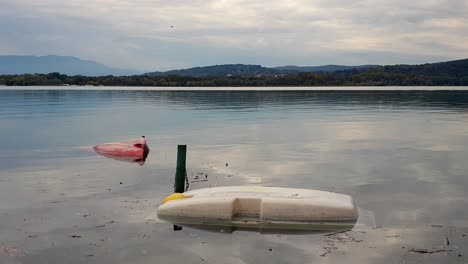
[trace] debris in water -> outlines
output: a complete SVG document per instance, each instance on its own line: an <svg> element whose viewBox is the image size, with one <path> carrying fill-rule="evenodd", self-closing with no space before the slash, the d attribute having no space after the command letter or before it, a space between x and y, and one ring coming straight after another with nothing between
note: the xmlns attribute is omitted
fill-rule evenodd
<svg viewBox="0 0 468 264"><path fill-rule="evenodd" d="M120 184L121 186L123 182L120 182Z"/></svg>
<svg viewBox="0 0 468 264"><path fill-rule="evenodd" d="M345 233L351 230L345 230L343 231L336 232L334 233L326 234L323 236L333 236L338 234Z"/></svg>
<svg viewBox="0 0 468 264"><path fill-rule="evenodd" d="M28 238L36 238L39 236L37 235L29 235Z"/></svg>
<svg viewBox="0 0 468 264"><path fill-rule="evenodd" d="M189 177L186 177L187 184L190 183L206 182L208 177L208 174L202 173L203 172L198 172L194 177L193 174L191 174L190 181L189 180L188 181ZM204 179L202 178L204 175Z"/></svg>
<svg viewBox="0 0 468 264"><path fill-rule="evenodd" d="M433 250L425 249L411 249L407 251L412 252L426 254L430 254L444 252L450 252L453 250L443 249L431 249Z"/></svg>
<svg viewBox="0 0 468 264"><path fill-rule="evenodd" d="M450 245L450 242L447 236L445 234L443 235L445 239L445 243L447 246Z"/></svg>
<svg viewBox="0 0 468 264"><path fill-rule="evenodd" d="M226 163L226 168L228 165L228 163Z"/></svg>
<svg viewBox="0 0 468 264"><path fill-rule="evenodd" d="M201 182L205 182L208 180L204 179L202 180L197 180L189 182L191 183L196 183Z"/></svg>
<svg viewBox="0 0 468 264"><path fill-rule="evenodd" d="M431 227L443 227L443 225L431 225Z"/></svg>
<svg viewBox="0 0 468 264"><path fill-rule="evenodd" d="M15 248L9 248L4 245L5 244L0 243L0 255L8 256L13 257L18 257L25 256L26 254L20 250Z"/></svg>
<svg viewBox="0 0 468 264"><path fill-rule="evenodd" d="M83 236L77 235L73 235L69 237L73 238L80 238Z"/></svg>
<svg viewBox="0 0 468 264"><path fill-rule="evenodd" d="M350 242L360 242L364 241L356 238L352 236L352 231L348 230L344 230L346 231L342 231L324 235L325 236L330 237L323 241L327 244L322 247L325 252L320 255L320 256L324 257L328 254L333 252L334 250L338 250L337 244L344 244Z"/></svg>
<svg viewBox="0 0 468 264"><path fill-rule="evenodd" d="M400 237L400 235L387 235L384 237L393 238Z"/></svg>
<svg viewBox="0 0 468 264"><path fill-rule="evenodd" d="M112 221L108 221L107 223L100 225L94 226L99 228L101 227L104 227L108 224L112 224L116 222L115 220L110 220Z"/></svg>

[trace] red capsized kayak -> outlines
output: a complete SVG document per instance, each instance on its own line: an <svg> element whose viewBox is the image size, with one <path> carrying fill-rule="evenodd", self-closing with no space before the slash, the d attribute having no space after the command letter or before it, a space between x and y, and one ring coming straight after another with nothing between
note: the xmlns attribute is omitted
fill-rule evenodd
<svg viewBox="0 0 468 264"><path fill-rule="evenodd" d="M114 159L123 161L139 163L141 165L143 165L150 151L148 146L146 142L146 139L143 135L140 139L131 141L121 142L108 143L97 145L92 148L99 154L106 157Z"/></svg>

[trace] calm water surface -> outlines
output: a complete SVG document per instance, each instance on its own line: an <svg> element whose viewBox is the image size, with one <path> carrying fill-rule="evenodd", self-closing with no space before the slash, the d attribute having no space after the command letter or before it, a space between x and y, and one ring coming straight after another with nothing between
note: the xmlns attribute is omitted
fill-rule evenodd
<svg viewBox="0 0 468 264"><path fill-rule="evenodd" d="M0 90L0 240L0 263L325 263L347 262L352 263L467 263L468 254L468 91L205 91L37 90ZM353 195L366 218L353 231L334 238L320 235L266 235L253 232L215 233L186 228L178 232L172 231L172 225L157 219L156 210L163 198L172 192L177 144L188 144L188 175L191 189L214 186L247 185L307 188L331 191ZM141 135L147 136L151 151L144 166L107 159L92 152L89 147L99 143L136 138ZM451 252L424 254L408 252L412 248L443 249ZM208 181L198 181L197 173L208 174Z"/></svg>

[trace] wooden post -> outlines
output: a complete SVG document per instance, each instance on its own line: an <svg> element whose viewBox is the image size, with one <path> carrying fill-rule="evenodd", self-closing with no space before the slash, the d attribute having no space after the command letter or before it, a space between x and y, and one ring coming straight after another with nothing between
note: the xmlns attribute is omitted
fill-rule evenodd
<svg viewBox="0 0 468 264"><path fill-rule="evenodd" d="M186 167L186 156L187 146L185 145L178 145L177 158L177 164L175 177L174 192L177 193L183 193L185 190Z"/></svg>
<svg viewBox="0 0 468 264"><path fill-rule="evenodd" d="M178 145L176 171L174 185L174 192L177 193L182 193L185 191L186 169L186 156L187 146L185 145ZM174 225L172 230L177 231L182 230L181 226Z"/></svg>

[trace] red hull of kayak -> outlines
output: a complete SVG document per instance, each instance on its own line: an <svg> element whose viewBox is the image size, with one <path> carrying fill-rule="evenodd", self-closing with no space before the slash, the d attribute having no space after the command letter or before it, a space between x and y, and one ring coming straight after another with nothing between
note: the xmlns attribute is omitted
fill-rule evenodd
<svg viewBox="0 0 468 264"><path fill-rule="evenodd" d="M134 144L116 143L105 143L107 144L103 144L95 146L94 149L97 153L105 155L118 155L134 157L143 157L144 153L144 149L142 148L136 147L132 145Z"/></svg>
<svg viewBox="0 0 468 264"><path fill-rule="evenodd" d="M108 143L98 145L93 147L96 153L106 157L118 160L138 163L141 165L143 164L146 158L149 153L149 148L146 143L146 139L143 137L139 140L130 141L126 142L122 142Z"/></svg>

